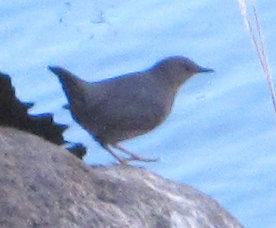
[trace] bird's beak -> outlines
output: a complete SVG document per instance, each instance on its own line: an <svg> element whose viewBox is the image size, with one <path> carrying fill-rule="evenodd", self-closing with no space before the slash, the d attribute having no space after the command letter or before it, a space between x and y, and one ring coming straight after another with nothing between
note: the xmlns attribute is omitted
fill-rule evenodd
<svg viewBox="0 0 276 228"><path fill-rule="evenodd" d="M198 71L200 73L210 73L215 72L213 69L209 68L200 67Z"/></svg>

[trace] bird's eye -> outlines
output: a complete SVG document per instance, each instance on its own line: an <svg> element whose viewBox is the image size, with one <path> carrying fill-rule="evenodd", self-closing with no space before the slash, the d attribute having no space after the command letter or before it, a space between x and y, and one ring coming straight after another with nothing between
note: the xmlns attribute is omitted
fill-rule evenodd
<svg viewBox="0 0 276 228"><path fill-rule="evenodd" d="M188 72L191 70L189 65L185 63L182 63L181 65L182 69Z"/></svg>

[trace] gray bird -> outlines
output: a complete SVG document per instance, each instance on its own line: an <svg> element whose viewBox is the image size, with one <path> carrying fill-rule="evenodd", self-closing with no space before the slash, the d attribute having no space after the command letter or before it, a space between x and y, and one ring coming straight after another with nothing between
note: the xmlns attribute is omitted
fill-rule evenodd
<svg viewBox="0 0 276 228"><path fill-rule="evenodd" d="M203 68L187 58L179 56L164 59L158 62L150 68L140 72L130 73L112 78L92 83L82 80L70 72L58 66L50 66L47 68L57 75L69 102L69 108L74 119L85 129L108 151L121 163L126 163L131 160L136 160L148 162L156 161L159 159L149 159L141 157L121 147L118 142L144 134L150 131L162 123L169 115L177 92L183 83L196 73L213 72L213 70L208 68ZM121 157L115 153L114 148L129 155L129 159Z"/></svg>

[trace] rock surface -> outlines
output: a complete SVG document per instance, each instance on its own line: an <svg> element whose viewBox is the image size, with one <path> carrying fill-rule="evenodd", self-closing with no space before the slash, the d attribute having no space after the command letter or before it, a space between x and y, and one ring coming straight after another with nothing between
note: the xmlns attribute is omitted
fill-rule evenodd
<svg viewBox="0 0 276 228"><path fill-rule="evenodd" d="M186 185L177 184L162 178L143 169L126 166L98 167L90 167L62 148L36 136L15 129L0 127L0 228L29 228L33 227L66 228L128 228L191 228L219 228L242 227L239 222L223 209L217 202L200 192Z"/></svg>

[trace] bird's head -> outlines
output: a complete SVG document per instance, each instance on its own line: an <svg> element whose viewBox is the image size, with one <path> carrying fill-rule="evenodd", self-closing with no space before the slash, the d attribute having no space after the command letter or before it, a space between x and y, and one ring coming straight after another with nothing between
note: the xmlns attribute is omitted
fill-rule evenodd
<svg viewBox="0 0 276 228"><path fill-rule="evenodd" d="M177 88L180 86L188 79L192 76L198 73L207 73L214 72L214 70L210 68L205 68L198 65L191 60L185 57L177 56L173 56L175 57L170 57L162 60L154 65L151 69L152 72L162 80L168 81L173 87Z"/></svg>

